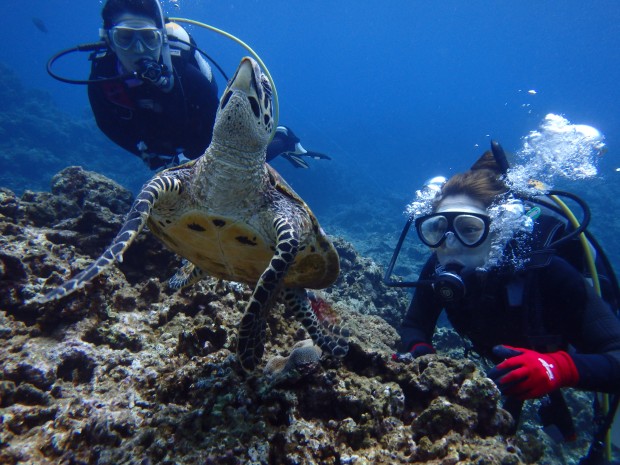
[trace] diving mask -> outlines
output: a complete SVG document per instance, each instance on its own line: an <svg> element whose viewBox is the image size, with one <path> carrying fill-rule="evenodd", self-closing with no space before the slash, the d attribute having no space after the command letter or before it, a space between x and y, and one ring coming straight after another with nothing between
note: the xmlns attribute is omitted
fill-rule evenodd
<svg viewBox="0 0 620 465"><path fill-rule="evenodd" d="M460 243L469 248L473 248L482 244L488 236L490 228L490 219L488 215L471 212L458 212L450 211L421 216L415 220L415 225L418 235L423 243L432 248L437 248L445 242L450 232L457 238Z"/></svg>
<svg viewBox="0 0 620 465"><path fill-rule="evenodd" d="M161 47L163 43L163 35L161 30L149 25L130 25L129 22L124 22L109 29L109 38L113 45L118 48L126 51L132 48L138 41L149 50L154 51Z"/></svg>

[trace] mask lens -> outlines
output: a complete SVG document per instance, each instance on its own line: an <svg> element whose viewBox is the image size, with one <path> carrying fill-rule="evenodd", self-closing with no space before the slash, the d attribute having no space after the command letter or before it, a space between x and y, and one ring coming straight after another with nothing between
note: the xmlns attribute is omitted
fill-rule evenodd
<svg viewBox="0 0 620 465"><path fill-rule="evenodd" d="M162 35L159 30L152 28L148 28L138 29L126 27L117 27L112 28L111 35L112 41L114 45L124 50L127 50L138 40L146 47L151 50L154 50L161 46L162 42Z"/></svg>
<svg viewBox="0 0 620 465"><path fill-rule="evenodd" d="M464 214L462 214L455 217L453 222L454 232L463 243L468 246L472 246L476 244L485 237L487 230L485 222L480 217Z"/></svg>
<svg viewBox="0 0 620 465"><path fill-rule="evenodd" d="M160 31L153 29L145 29L137 31L139 39L143 42L145 46L151 50L154 50L161 46L162 42L162 37Z"/></svg>
<svg viewBox="0 0 620 465"><path fill-rule="evenodd" d="M122 49L127 50L132 44L134 40L135 31L132 29L116 27L112 29L112 40L114 45Z"/></svg>
<svg viewBox="0 0 620 465"><path fill-rule="evenodd" d="M448 228L448 222L445 216L440 215L431 217L423 221L418 228L418 232L422 241L431 247L436 246L443 238Z"/></svg>
<svg viewBox="0 0 620 465"><path fill-rule="evenodd" d="M421 240L428 246L432 248L439 247L445 240L448 232L452 232L461 243L467 247L476 247L482 243L488 235L489 231L489 218L485 215L472 214L457 212L447 212L443 213L438 213L422 217L416 218L416 229Z"/></svg>

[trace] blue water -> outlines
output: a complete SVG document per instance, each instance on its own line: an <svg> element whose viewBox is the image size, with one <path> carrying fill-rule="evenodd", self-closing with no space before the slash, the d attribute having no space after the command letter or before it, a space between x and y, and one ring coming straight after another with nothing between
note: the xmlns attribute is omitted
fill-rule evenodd
<svg viewBox="0 0 620 465"><path fill-rule="evenodd" d="M572 189L589 200L596 215L592 226L618 263L614 250L620 250L620 243L611 232L619 230L606 212L618 210L620 115L617 109L620 98L620 4L613 0L577 1L400 1L249 1L164 0L167 14L203 21L240 37L259 53L275 79L280 99L280 122L293 127L306 148L332 155L333 161L311 161L311 170L295 170L283 159L273 163L320 216L334 215L334 209L358 208L360 222L382 221L399 227L403 220L401 213L425 179L439 174L448 175L466 169L487 147L491 138L498 139L509 152L518 151L526 134L537 127L548 112L566 116L573 123L593 125L605 135L608 151L599 164L600 179L575 183ZM60 83L48 77L44 66L51 54L80 43L98 40L101 1L29 0L25 2L0 2L5 44L0 49L0 61L17 73L25 87L45 90L51 94L51 104L71 118L92 123L85 87ZM100 149L100 164L109 160L111 175L135 191L150 174L130 155L94 136L90 138ZM207 30L188 28L199 44L231 74L244 52L239 46ZM71 54L57 68L66 76L86 78L89 67L86 54ZM40 184L45 175L38 171L31 178L34 187ZM31 18L40 18L49 32L41 32ZM70 149L79 152L82 141L72 141ZM89 151L87 166L98 156ZM30 188L29 178L18 187ZM11 169L22 170L17 159ZM62 159L62 148L53 150ZM129 176L122 176L125 162Z"/></svg>

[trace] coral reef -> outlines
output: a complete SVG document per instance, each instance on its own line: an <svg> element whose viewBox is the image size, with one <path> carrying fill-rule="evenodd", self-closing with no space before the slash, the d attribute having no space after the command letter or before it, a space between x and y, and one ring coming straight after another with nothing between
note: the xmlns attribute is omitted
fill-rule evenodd
<svg viewBox="0 0 620 465"><path fill-rule="evenodd" d="M538 462L542 449L533 435L511 435L512 418L498 406L499 391L471 362L438 355L425 356L404 364L390 360L399 336L381 315L394 319L406 297L380 286L381 269L360 255L343 239L336 240L344 262L342 277L324 293L351 334L351 347L345 359L322 358L319 363L310 356L312 369L276 384L260 370L248 376L235 358L236 328L251 292L245 285L209 279L174 294L164 284L181 262L148 234L142 234L126 255L123 263L107 270L84 291L44 306L23 303L45 289L58 284L98 255L120 223L131 196L126 190L99 175L70 167L54 178L51 194L27 192L20 198L7 189L0 189L0 337L3 349L0 353L0 463L77 464L361 464L437 463L517 464ZM306 364L307 346L301 347L301 357L288 355L293 346L308 337L280 305L268 316L266 357L288 357L296 367Z"/></svg>
<svg viewBox="0 0 620 465"><path fill-rule="evenodd" d="M323 291L319 295L332 302L335 309L348 310L358 312L362 314L379 316L395 327L399 326L409 302L409 297L403 289L387 287L383 282L384 270L373 260L359 255L351 243L340 237L336 237L333 242L340 256L341 268L341 274L333 286Z"/></svg>

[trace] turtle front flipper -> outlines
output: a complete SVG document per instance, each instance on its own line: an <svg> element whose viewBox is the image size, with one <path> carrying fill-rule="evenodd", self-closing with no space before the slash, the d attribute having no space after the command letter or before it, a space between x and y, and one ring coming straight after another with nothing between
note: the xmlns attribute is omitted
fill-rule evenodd
<svg viewBox="0 0 620 465"><path fill-rule="evenodd" d="M153 208L162 195L169 193L179 193L181 189L181 182L174 178L159 176L154 178L146 184L138 195L132 206L120 231L113 240L111 244L105 251L94 263L71 279L51 291L44 296L36 297L32 300L38 303L43 303L59 299L83 287L95 278L106 268L115 261L122 262L123 254L142 230Z"/></svg>
<svg viewBox="0 0 620 465"><path fill-rule="evenodd" d="M177 271L174 276L171 277L168 282L169 287L173 289L181 289L192 285L209 275L190 261L184 259L181 267Z"/></svg>
<svg viewBox="0 0 620 465"><path fill-rule="evenodd" d="M273 225L276 232L277 242L274 255L270 261L269 265L260 277L257 283L240 323L237 348L237 354L242 367L247 371L253 370L261 360L264 351L265 335L265 316L268 309L272 306L286 272L293 263L299 249L299 234L294 225L285 218L279 217L274 220Z"/></svg>
<svg viewBox="0 0 620 465"><path fill-rule="evenodd" d="M315 344L319 346L323 351L336 357L343 357L347 354L349 346L347 338L349 335L349 331L333 324L325 324L319 321L310 304L306 290L302 288L285 288L282 293L285 305L292 310L298 321L300 321L309 334Z"/></svg>

